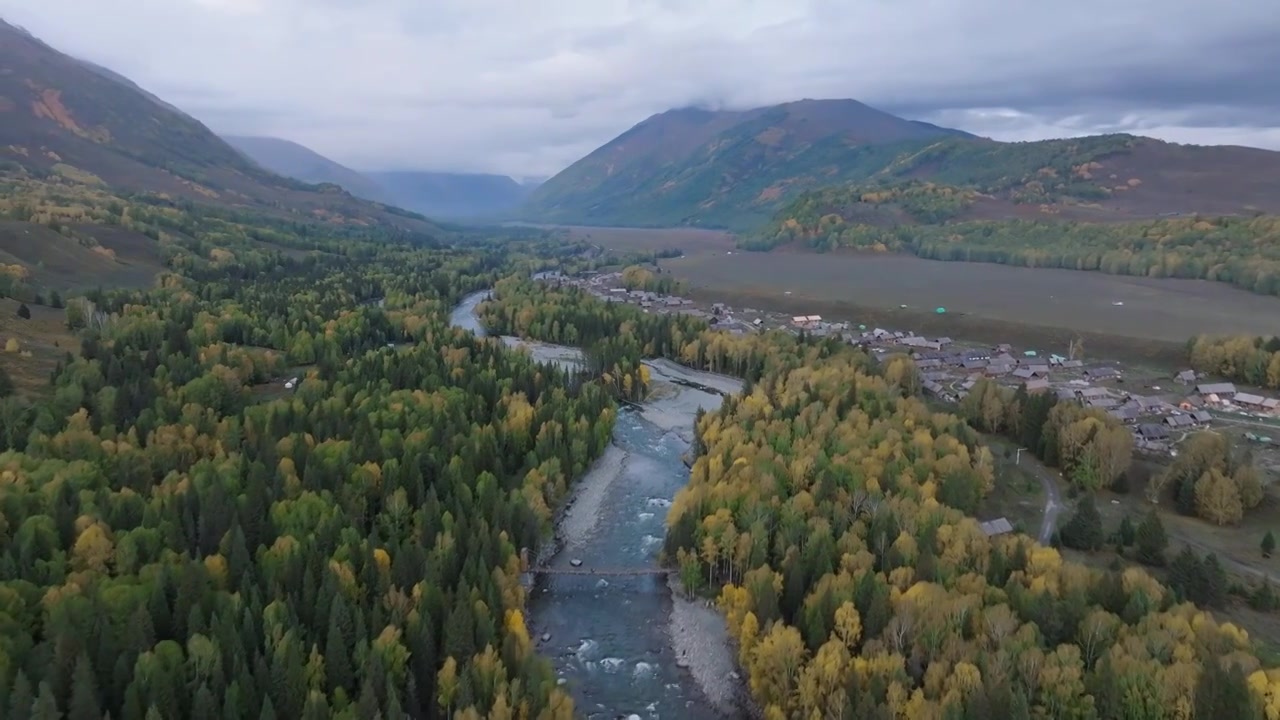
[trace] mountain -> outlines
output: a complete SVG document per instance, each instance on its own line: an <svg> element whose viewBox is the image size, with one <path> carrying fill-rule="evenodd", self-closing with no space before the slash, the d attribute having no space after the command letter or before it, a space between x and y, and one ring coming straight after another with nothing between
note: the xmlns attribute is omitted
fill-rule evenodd
<svg viewBox="0 0 1280 720"><path fill-rule="evenodd" d="M61 53L17 27L0 20L0 171L7 175L37 183L52 179L87 187L103 187L121 195L144 193L241 211L264 213L280 218L366 226L385 225L406 231L429 233L439 230L423 218L358 199L335 185L313 186L277 175L256 165L196 120L115 73Z"/></svg>
<svg viewBox="0 0 1280 720"><path fill-rule="evenodd" d="M705 225L752 232L807 190L848 184L882 186L920 180L975 191L985 195L964 212L990 219L1041 213L1034 206L1047 203L1056 212L1086 220L1125 220L1177 213L1236 214L1280 210L1280 154L1251 148L1183 146L1129 135L1109 135L1037 142L999 142L921 122L901 119L850 100L806 101L740 112L682 109L651 117L550 179L531 195L522 219L562 223L647 226Z"/></svg>
<svg viewBox="0 0 1280 720"><path fill-rule="evenodd" d="M306 147L288 140L270 137L244 136L223 136L224 140L247 157L262 167L275 173L313 184L330 183L341 187L357 197L380 202L391 202L390 197L385 189L368 177L325 157Z"/></svg>
<svg viewBox="0 0 1280 720"><path fill-rule="evenodd" d="M652 116L559 173L534 191L522 212L526 219L548 222L652 226L686 224L732 226L742 225L747 216L765 220L781 198L795 189L840 179L870 164L879 166L897 154L889 149L904 143L921 143L942 138L973 138L964 132L900 118L853 100L805 100L737 112L686 107Z"/></svg>
<svg viewBox="0 0 1280 720"><path fill-rule="evenodd" d="M495 218L511 212L525 200L532 188L505 175L407 171L369 172L368 176L384 189L394 204L434 217L453 219Z"/></svg>

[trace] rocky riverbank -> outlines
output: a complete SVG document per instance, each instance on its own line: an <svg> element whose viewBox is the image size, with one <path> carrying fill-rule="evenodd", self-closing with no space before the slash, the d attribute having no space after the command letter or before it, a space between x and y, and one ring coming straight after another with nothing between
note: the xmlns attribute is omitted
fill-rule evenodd
<svg viewBox="0 0 1280 720"><path fill-rule="evenodd" d="M668 624L668 635L678 664L689 672L706 698L724 717L745 718L757 716L746 682L740 674L723 615L713 606L701 598L688 599L679 581L674 576L668 579L672 597L672 608Z"/></svg>
<svg viewBox="0 0 1280 720"><path fill-rule="evenodd" d="M556 658L559 680L571 688L583 715L611 714L623 717L685 717L697 720L755 717L721 613L701 599L687 600L677 581L613 578L594 580L543 576L537 583L539 600L530 609L531 626L539 638L539 651ZM651 397L620 415L613 441L574 486L554 519L554 535L530 561L535 567L598 566L652 566L672 494L689 476L677 459L693 441L693 423L699 408L714 412L727 395L741 391L740 380L692 370L667 360L645 361L650 371ZM583 362L580 349L503 337L508 346L521 348L540 361L570 366ZM482 294L474 294L455 310L454 323L484 334L473 311Z"/></svg>

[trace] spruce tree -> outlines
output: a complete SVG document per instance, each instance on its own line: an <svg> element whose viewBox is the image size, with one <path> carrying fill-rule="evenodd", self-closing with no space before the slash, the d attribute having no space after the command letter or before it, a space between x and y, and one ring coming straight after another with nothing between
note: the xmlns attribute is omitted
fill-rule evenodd
<svg viewBox="0 0 1280 720"><path fill-rule="evenodd" d="M71 698L66 720L101 720L102 712L93 669L87 655L82 652L77 659L72 679Z"/></svg>
<svg viewBox="0 0 1280 720"><path fill-rule="evenodd" d="M29 720L34 702L34 694L32 686L25 673L20 668L15 677L12 688L9 693L8 704L8 711L5 717L11 720Z"/></svg>
<svg viewBox="0 0 1280 720"><path fill-rule="evenodd" d="M1104 545L1105 539L1101 516L1096 505L1095 499L1092 493L1087 493L1078 501L1075 513L1062 530L1061 537L1064 545L1076 549L1088 551L1096 551Z"/></svg>
<svg viewBox="0 0 1280 720"><path fill-rule="evenodd" d="M1262 539L1260 547L1264 558L1270 558L1275 549L1276 545L1276 540L1272 531L1268 530Z"/></svg>
<svg viewBox="0 0 1280 720"><path fill-rule="evenodd" d="M58 706L52 686L47 682L41 682L39 686L39 693L31 709L30 720L62 720L63 716Z"/></svg>
<svg viewBox="0 0 1280 720"><path fill-rule="evenodd" d="M1168 545L1168 539L1163 524L1155 510L1151 510L1138 527L1135 540L1136 541L1137 559L1142 563L1155 566L1163 566L1165 562L1164 554Z"/></svg>

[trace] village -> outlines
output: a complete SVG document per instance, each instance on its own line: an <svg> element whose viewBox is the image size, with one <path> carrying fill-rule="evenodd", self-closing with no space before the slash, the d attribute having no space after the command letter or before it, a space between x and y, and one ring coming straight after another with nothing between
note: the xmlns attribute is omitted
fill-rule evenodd
<svg viewBox="0 0 1280 720"><path fill-rule="evenodd" d="M1011 344L985 346L955 341L947 337L929 338L907 331L825 320L819 315L790 316L749 308L733 308L723 303L701 304L682 297L622 287L621 273L613 272L570 277L549 271L535 278L557 284L576 285L607 302L634 304L646 312L683 314L702 317L719 329L738 334L780 329L815 337L833 337L861 347L881 358L898 352L911 355L921 375L924 393L942 402L959 403L980 380L986 377L1006 387L1024 386L1029 393L1052 392L1063 400L1102 410L1133 429L1136 451L1157 456L1176 455L1178 444L1194 431L1214 428L1233 436L1233 440L1258 446L1264 465L1280 471L1280 400L1225 382L1214 382L1187 368L1173 375L1123 368L1119 363L1075 358L1075 347L1065 348L1066 355L1030 349L1015 350Z"/></svg>

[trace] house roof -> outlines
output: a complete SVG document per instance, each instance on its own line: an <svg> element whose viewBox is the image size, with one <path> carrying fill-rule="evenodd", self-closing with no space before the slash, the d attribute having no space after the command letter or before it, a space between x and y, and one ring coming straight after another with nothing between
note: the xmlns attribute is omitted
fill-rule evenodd
<svg viewBox="0 0 1280 720"><path fill-rule="evenodd" d="M1231 383L1209 383L1207 384L1201 384L1196 386L1196 390L1199 394L1204 395L1215 394L1219 395L1226 394L1232 394L1236 393L1236 387Z"/></svg>
<svg viewBox="0 0 1280 720"><path fill-rule="evenodd" d="M1154 438L1159 439L1168 437L1169 433L1167 428L1163 426L1155 424L1143 424L1138 427L1138 433L1147 438Z"/></svg>
<svg viewBox="0 0 1280 720"><path fill-rule="evenodd" d="M980 527L987 536L992 536L1012 532L1013 527L1006 517L1001 517L989 521L981 522Z"/></svg>
<svg viewBox="0 0 1280 720"><path fill-rule="evenodd" d="M1239 404L1254 405L1260 406L1265 402L1265 398L1259 395L1248 393L1239 393L1234 396L1234 401Z"/></svg>

